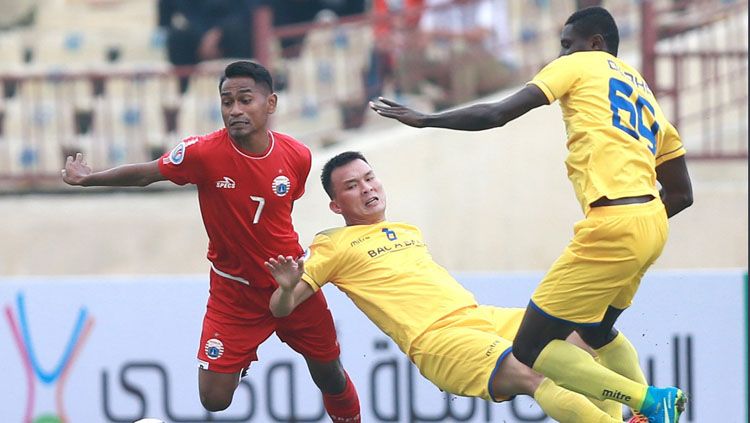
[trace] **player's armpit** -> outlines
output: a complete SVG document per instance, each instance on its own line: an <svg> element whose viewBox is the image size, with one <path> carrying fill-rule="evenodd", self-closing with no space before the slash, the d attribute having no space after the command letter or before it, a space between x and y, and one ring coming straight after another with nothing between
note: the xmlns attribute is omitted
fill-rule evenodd
<svg viewBox="0 0 750 423"><path fill-rule="evenodd" d="M498 103L502 108L503 115L502 120L502 125L519 117L533 109L541 106L550 104L549 100L543 91L537 86L533 84L529 84L508 98Z"/></svg>

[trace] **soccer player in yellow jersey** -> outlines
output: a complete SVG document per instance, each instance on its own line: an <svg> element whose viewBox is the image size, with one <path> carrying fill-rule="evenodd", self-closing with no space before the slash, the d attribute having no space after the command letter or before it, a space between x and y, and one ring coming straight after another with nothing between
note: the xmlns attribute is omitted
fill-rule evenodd
<svg viewBox="0 0 750 423"><path fill-rule="evenodd" d="M667 219L692 204L692 189L684 158L685 151L675 128L666 120L652 92L638 71L617 57L619 38L616 23L608 11L600 7L580 9L569 17L562 30L560 57L548 64L520 91L496 103L474 105L441 113L423 114L386 99L370 105L379 114L415 127L436 127L476 131L501 126L535 108L559 100L566 126L568 154L565 165L586 218L574 225L574 237L534 292L513 345L513 356L562 386L594 398L615 400L629 406L654 422L677 422L686 402L685 394L677 388L648 388L633 345L613 327L616 319L631 303L643 275L662 252L668 233ZM585 352L563 341L573 330L597 351L600 360L598 364Z"/></svg>
<svg viewBox="0 0 750 423"><path fill-rule="evenodd" d="M579 423L622 422L622 408L611 415L601 410L584 396L562 388L518 361L509 351L524 314L523 308L503 308L478 305L473 295L459 284L444 268L434 262L417 226L385 220L386 197L382 185L363 156L356 152L344 152L331 159L324 167L321 178L325 189L331 198L330 209L343 217L347 226L319 232L314 239L306 259L281 256L270 258L266 264L280 286L271 296L270 309L275 316L285 316L328 282L332 282L350 298L360 310L394 341L419 369L422 374L442 390L458 395L503 401L517 394L532 395L547 414L558 421ZM585 346L579 337L570 340Z"/></svg>

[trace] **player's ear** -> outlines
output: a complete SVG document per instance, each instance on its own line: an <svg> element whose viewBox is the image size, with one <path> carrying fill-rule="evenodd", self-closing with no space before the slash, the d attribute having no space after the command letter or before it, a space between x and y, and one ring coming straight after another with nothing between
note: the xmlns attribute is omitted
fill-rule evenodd
<svg viewBox="0 0 750 423"><path fill-rule="evenodd" d="M267 98L267 110L268 114L272 114L275 112L277 105L278 98L276 93L271 93Z"/></svg>
<svg viewBox="0 0 750 423"><path fill-rule="evenodd" d="M589 45L592 50L599 51L607 51L607 49L606 42L601 34L594 34L589 40Z"/></svg>
<svg viewBox="0 0 750 423"><path fill-rule="evenodd" d="M329 209L336 214L342 214L342 210L335 200L331 200L329 203Z"/></svg>

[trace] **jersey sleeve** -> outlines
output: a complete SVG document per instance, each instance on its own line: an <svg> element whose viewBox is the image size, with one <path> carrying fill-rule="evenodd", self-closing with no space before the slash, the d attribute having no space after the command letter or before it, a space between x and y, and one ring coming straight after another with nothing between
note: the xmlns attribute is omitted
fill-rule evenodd
<svg viewBox="0 0 750 423"><path fill-rule="evenodd" d="M178 144L169 152L164 154L159 162L159 169L163 176L175 183L179 185L184 185L188 183L196 184L199 182L201 169L200 162L200 146L197 142L201 139L193 137L184 140Z"/></svg>
<svg viewBox="0 0 750 423"><path fill-rule="evenodd" d="M657 148L655 159L657 166L665 162L683 155L687 153L681 141L681 139L677 131L672 124L667 124L663 140Z"/></svg>
<svg viewBox="0 0 750 423"><path fill-rule="evenodd" d="M299 164L297 167L298 174L298 178L297 189L295 190L293 199L296 200L302 197L305 192L306 181L309 175L311 169L312 159L312 155L310 149L305 147L301 152L301 159Z"/></svg>
<svg viewBox="0 0 750 423"><path fill-rule="evenodd" d="M332 240L327 236L323 234L317 234L307 252L307 257L304 264L304 273L301 279L309 285L314 291L318 290L329 281L333 277L337 261L336 249Z"/></svg>
<svg viewBox="0 0 750 423"><path fill-rule="evenodd" d="M550 104L559 99L567 93L580 77L580 72L576 71L577 60L575 59L575 55L570 55L561 57L547 64L527 85L532 84L541 89L546 96Z"/></svg>

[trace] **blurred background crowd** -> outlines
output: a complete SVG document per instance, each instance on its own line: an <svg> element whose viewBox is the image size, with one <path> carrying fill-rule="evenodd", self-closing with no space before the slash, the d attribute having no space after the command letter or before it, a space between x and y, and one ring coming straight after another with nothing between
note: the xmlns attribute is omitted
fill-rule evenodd
<svg viewBox="0 0 750 423"><path fill-rule="evenodd" d="M65 155L81 150L101 167L154 158L185 135L208 132L221 126L216 90L216 76L228 60L251 57L272 69L281 98L277 126L317 148L339 142L347 131L382 123L366 112L367 101L383 94L426 108L441 109L470 101L522 83L556 55L562 18L583 5L602 4L612 10L620 26L623 54L644 65L643 74L661 95L664 108L682 131L693 156L747 158L747 0L621 0L605 2L594 0L169 0L3 0L0 21L0 182L3 191L57 187L56 173Z"/></svg>

